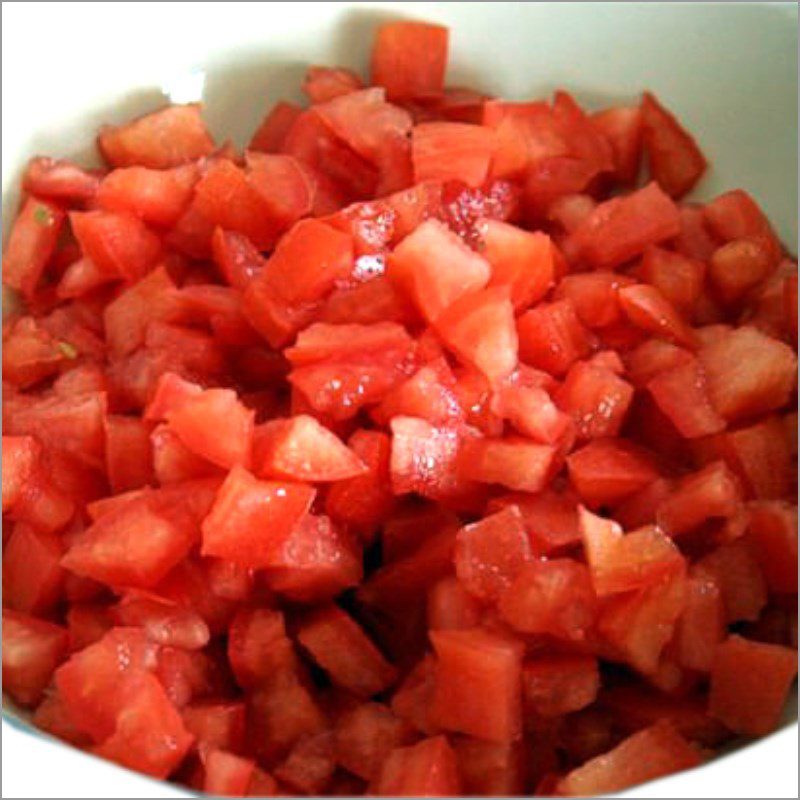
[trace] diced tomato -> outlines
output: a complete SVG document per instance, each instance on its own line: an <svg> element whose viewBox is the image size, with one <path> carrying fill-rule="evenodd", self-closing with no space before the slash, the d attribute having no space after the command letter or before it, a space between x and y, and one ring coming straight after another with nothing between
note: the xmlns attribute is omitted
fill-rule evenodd
<svg viewBox="0 0 800 800"><path fill-rule="evenodd" d="M720 589L713 577L700 573L690 575L687 588L686 607L680 619L676 633L677 660L683 667L703 672L710 672L718 644L725 638L726 628L725 610Z"/></svg>
<svg viewBox="0 0 800 800"><path fill-rule="evenodd" d="M713 406L722 417L729 421L736 420L777 409L785 404L796 382L797 360L792 350L783 343L769 337L750 327L742 327L725 333L715 341L706 344L699 350L699 358L705 370L709 393Z"/></svg>
<svg viewBox="0 0 800 800"><path fill-rule="evenodd" d="M596 599L591 583L589 572L584 565L570 559L554 559L550 560L535 560L521 568L510 586L500 597L499 608L503 617L514 629L524 633L549 634L558 638L576 641L583 640L594 621L596 613Z"/></svg>
<svg viewBox="0 0 800 800"><path fill-rule="evenodd" d="M12 518L19 522L25 522L44 532L55 532L61 529L72 519L75 512L75 503L65 492L55 485L44 464L40 462L34 465L32 472L23 484L11 511Z"/></svg>
<svg viewBox="0 0 800 800"><path fill-rule="evenodd" d="M659 526L671 536L677 536L693 530L708 519L732 517L741 504L741 493L735 477L723 462L714 462L698 472L685 476L671 494L658 505L657 518Z"/></svg>
<svg viewBox="0 0 800 800"><path fill-rule="evenodd" d="M613 153L615 178L621 183L629 185L633 184L638 176L641 157L643 136L642 113L640 107L614 107L596 113L591 116L591 123L607 138Z"/></svg>
<svg viewBox="0 0 800 800"><path fill-rule="evenodd" d="M243 749L245 740L245 705L241 702L213 702L204 701L187 705L181 712L184 724L187 730L195 739L199 747L210 748L239 752Z"/></svg>
<svg viewBox="0 0 800 800"><path fill-rule="evenodd" d="M589 656L552 656L532 658L524 662L522 675L523 701L526 712L547 717L556 717L577 711L593 703L597 696L600 684L600 678L596 658Z"/></svg>
<svg viewBox="0 0 800 800"><path fill-rule="evenodd" d="M71 345L57 340L31 317L27 316L18 319L3 340L2 357L2 368L3 380L19 388L28 388L58 373L69 361L68 353L72 353Z"/></svg>
<svg viewBox="0 0 800 800"><path fill-rule="evenodd" d="M385 87L388 97L393 100L397 99L414 98L440 94L443 89L445 71L448 53L448 29L442 26L420 22L402 22L385 23L377 31L373 46L371 66L371 78L373 84Z"/></svg>
<svg viewBox="0 0 800 800"><path fill-rule="evenodd" d="M455 392L455 379L445 359L440 358L420 368L413 376L390 392L373 412L373 418L380 423L385 423L395 416L416 416L435 424L457 423L463 419L464 414Z"/></svg>
<svg viewBox="0 0 800 800"><path fill-rule="evenodd" d="M230 472L219 492L210 513L203 522L202 554L226 558L249 567L268 565L273 554L309 510L315 494L313 489L305 485L259 481L241 467L236 466Z"/></svg>
<svg viewBox="0 0 800 800"><path fill-rule="evenodd" d="M622 287L618 293L620 306L632 324L654 336L666 338L681 346L694 348L696 340L693 332L677 311L655 287L644 284Z"/></svg>
<svg viewBox="0 0 800 800"><path fill-rule="evenodd" d="M641 783L698 766L702 762L699 754L669 723L659 723L630 737L608 753L591 760L571 772L558 783L557 791L564 796L583 796L616 792Z"/></svg>
<svg viewBox="0 0 800 800"><path fill-rule="evenodd" d="M677 207L654 182L622 198L615 198L600 204L571 236L572 243L577 249L580 258L595 268L615 268L643 252L647 247L675 237L680 232L680 219Z"/></svg>
<svg viewBox="0 0 800 800"><path fill-rule="evenodd" d="M70 652L77 652L100 640L113 626L108 606L94 602L78 603L74 602L66 616L66 621L69 634Z"/></svg>
<svg viewBox="0 0 800 800"><path fill-rule="evenodd" d="M405 506L400 505L394 517L386 521L381 532L383 559L387 564L410 555L425 542L445 530L455 531L461 527L458 517L451 511L432 503L422 505L415 503Z"/></svg>
<svg viewBox="0 0 800 800"><path fill-rule="evenodd" d="M774 269L777 263L774 252L771 251L771 241L764 236L736 239L724 244L714 251L709 262L709 278L721 302L728 306L735 306L753 289L766 279Z"/></svg>
<svg viewBox="0 0 800 800"><path fill-rule="evenodd" d="M235 288L244 290L264 269L265 261L257 249L247 237L235 231L227 231L216 227L211 241L212 253L215 261L227 282Z"/></svg>
<svg viewBox="0 0 800 800"><path fill-rule="evenodd" d="M522 644L475 629L464 631L433 631L430 635L437 658L435 689L433 697L433 720L442 728L500 742L516 739L520 732L521 706L521 668Z"/></svg>
<svg viewBox="0 0 800 800"><path fill-rule="evenodd" d="M35 157L28 162L22 181L22 185L26 192L37 197L76 203L92 200L95 196L102 176L97 170L86 170L71 161L54 159L46 157Z"/></svg>
<svg viewBox="0 0 800 800"><path fill-rule="evenodd" d="M523 748L520 742L509 742L497 743L473 737L460 737L453 744L462 781L462 791L468 795L499 796L515 796L521 794L524 783L527 764L525 762Z"/></svg>
<svg viewBox="0 0 800 800"><path fill-rule="evenodd" d="M493 405L499 414L506 419L521 433L545 444L555 444L564 438L568 438L572 431L573 425L568 415L558 409L546 391L541 388L518 385L502 386L493 398Z"/></svg>
<svg viewBox="0 0 800 800"><path fill-rule="evenodd" d="M153 477L152 451L150 441L150 426L137 417L127 417L119 415L108 415L105 420L105 442L106 468L112 492L119 493L144 486L151 482Z"/></svg>
<svg viewBox="0 0 800 800"><path fill-rule="evenodd" d="M104 515L75 539L62 560L63 566L76 573L115 586L125 586L145 588L155 585L174 566L183 559L199 538L197 523L187 508L154 492L132 500L114 511Z"/></svg>
<svg viewBox="0 0 800 800"><path fill-rule="evenodd" d="M312 66L307 69L302 89L313 103L322 103L344 94L362 89L363 85L360 78L351 70L343 68L331 68Z"/></svg>
<svg viewBox="0 0 800 800"><path fill-rule="evenodd" d="M498 286L463 296L451 305L437 320L436 327L445 343L462 359L482 372L493 385L513 371L517 364L518 337L508 287Z"/></svg>
<svg viewBox="0 0 800 800"><path fill-rule="evenodd" d="M2 510L4 514L16 504L37 467L41 452L41 447L33 436L2 436Z"/></svg>
<svg viewBox="0 0 800 800"><path fill-rule="evenodd" d="M595 507L618 503L634 493L643 489L657 478L659 473L648 454L627 441L619 439L596 439L566 458L571 481L582 501L591 507Z"/></svg>
<svg viewBox="0 0 800 800"><path fill-rule="evenodd" d="M243 609L236 614L229 628L228 647L228 657L236 679L240 686L246 689L254 688L267 683L274 674L295 669L297 662L291 641L287 637L282 613L276 610L266 609Z"/></svg>
<svg viewBox="0 0 800 800"><path fill-rule="evenodd" d="M520 359L528 364L556 375L563 375L576 360L588 355L591 347L588 333L579 320L574 306L570 300L566 299L547 304L541 304L522 315L517 322Z"/></svg>
<svg viewBox="0 0 800 800"><path fill-rule="evenodd" d="M777 727L782 709L790 687L797 674L797 654L788 648L746 640L738 636L731 636L717 649L711 673L710 712L736 733L748 736L766 735Z"/></svg>
<svg viewBox="0 0 800 800"><path fill-rule="evenodd" d="M182 106L178 105L168 107L141 117L127 124L103 127L98 137L98 145L105 159L114 167L142 166L154 169L167 169L212 154L214 144L201 117L199 105L193 104Z"/></svg>
<svg viewBox="0 0 800 800"><path fill-rule="evenodd" d="M480 521L462 528L457 535L454 556L455 569L459 580L470 593L483 600L497 599L504 589L508 587L524 564L531 559L530 544L522 523L522 516L514 506L508 506L503 510Z"/></svg>
<svg viewBox="0 0 800 800"><path fill-rule="evenodd" d="M60 537L55 534L42 532L24 523L17 523L3 549L3 601L5 606L28 614L43 615L50 611L62 599L65 574L60 563L64 548Z"/></svg>
<svg viewBox="0 0 800 800"><path fill-rule="evenodd" d="M63 210L54 204L30 197L25 202L11 229L3 254L2 265L3 284L19 291L27 297L32 296L55 249L65 217Z"/></svg>
<svg viewBox="0 0 800 800"><path fill-rule="evenodd" d="M481 605L464 587L458 578L451 576L439 580L431 589L428 594L427 609L427 622L430 630L459 630L477 627L481 618Z"/></svg>
<svg viewBox="0 0 800 800"><path fill-rule="evenodd" d="M760 565L771 591L791 594L797 592L797 555L798 546L797 529L797 509L785 502L773 501L761 501L750 505L748 535L752 540L754 545L753 550Z"/></svg>
<svg viewBox="0 0 800 800"><path fill-rule="evenodd" d="M97 210L84 212L71 212L70 217L71 227L84 255L98 268L112 277L135 281L140 279L156 264L162 253L161 241L138 219L128 214Z"/></svg>
<svg viewBox="0 0 800 800"><path fill-rule="evenodd" d="M388 273L390 278L406 293L426 319L432 323L461 296L482 289L490 279L491 267L483 257L469 249L453 232L437 220L428 220L422 224L396 247L389 259Z"/></svg>
<svg viewBox="0 0 800 800"><path fill-rule="evenodd" d="M445 736L426 739L414 745L393 749L386 759L372 789L377 796L454 796L460 792L461 787L456 758Z"/></svg>
<svg viewBox="0 0 800 800"><path fill-rule="evenodd" d="M597 593L602 596L645 587L673 574L683 572L685 565L685 560L673 543L656 526L645 527L627 534L614 522L581 510L580 519L585 551L592 574L593 584Z"/></svg>
<svg viewBox="0 0 800 800"><path fill-rule="evenodd" d="M392 751L409 743L412 738L410 726L403 720L396 716L385 706L378 703L371 702L359 705L339 718L334 729L334 745L337 762L350 772L368 781L377 778L384 763Z"/></svg>
<svg viewBox="0 0 800 800"><path fill-rule="evenodd" d="M459 471L466 479L487 484L498 484L517 491L537 492L543 489L557 467L556 450L552 446L535 443L520 437L506 437L502 439L476 439L466 442L459 457Z"/></svg>
<svg viewBox="0 0 800 800"><path fill-rule="evenodd" d="M762 236L771 242L771 251L780 254L781 248L767 219L755 200L743 190L739 189L722 194L703 207L704 220L714 236L723 242L727 242L751 236Z"/></svg>
<svg viewBox="0 0 800 800"><path fill-rule="evenodd" d="M294 746L284 762L275 768L274 774L280 781L296 791L311 795L323 794L327 790L336 767L333 736L332 731L325 731L300 739Z"/></svg>
<svg viewBox="0 0 800 800"><path fill-rule="evenodd" d="M292 224L312 211L313 203L314 186L301 164L289 155L253 153L247 152L246 157L249 181L256 189L269 210L276 225L282 229L288 229Z"/></svg>
<svg viewBox="0 0 800 800"><path fill-rule="evenodd" d="M707 555L697 562L696 569L700 574L708 574L714 579L720 588L728 623L746 620L756 620L767 603L767 585L758 561L754 556L749 541L738 540L731 543L723 545Z"/></svg>
<svg viewBox="0 0 800 800"><path fill-rule="evenodd" d="M286 101L278 101L264 118L255 132L248 146L250 150L273 153L281 150L287 134L293 124L301 113L301 109L295 105Z"/></svg>
<svg viewBox="0 0 800 800"><path fill-rule="evenodd" d="M577 428L579 439L589 439L618 436L633 398L634 389L630 384L606 368L594 366L585 362L578 362L570 370L562 386L555 395L555 401L561 409L572 416Z"/></svg>
<svg viewBox="0 0 800 800"><path fill-rule="evenodd" d="M222 748L213 747L204 754L204 774L203 791L208 794L218 796L247 796L256 767L255 762L250 759L240 757Z"/></svg>
<svg viewBox="0 0 800 800"><path fill-rule="evenodd" d="M556 300L569 300L578 318L582 324L591 329L604 328L621 321L622 314L618 299L618 290L634 282L630 277L603 270L567 275L559 282L553 295Z"/></svg>
<svg viewBox="0 0 800 800"><path fill-rule="evenodd" d="M388 663L353 619L334 605L314 612L304 618L298 633L298 640L311 654L314 659L330 676L333 681L354 693L365 698L381 692L396 680L395 669Z"/></svg>
<svg viewBox="0 0 800 800"><path fill-rule="evenodd" d="M412 157L415 183L431 180L460 180L471 186L480 186L487 177L495 145L495 135L491 129L477 125L448 121L421 123L412 129Z"/></svg>
<svg viewBox="0 0 800 800"><path fill-rule="evenodd" d="M304 517L272 556L265 574L268 585L275 591L296 602L322 602L357 584L363 576L361 553L358 547L348 534L334 525L328 517L308 514Z"/></svg>
<svg viewBox="0 0 800 800"><path fill-rule="evenodd" d="M66 630L62 627L14 610L4 608L2 614L2 664L3 688L19 705L34 706L38 704L56 668L66 658L68 638Z"/></svg>
<svg viewBox="0 0 800 800"><path fill-rule="evenodd" d="M648 155L650 171L653 177L670 196L679 198L692 189L705 171L707 164L706 160L696 143L670 112L666 110L652 94L646 92L643 97L641 106L644 141L644 145Z"/></svg>
<svg viewBox="0 0 800 800"><path fill-rule="evenodd" d="M434 676L435 670L435 658L429 654L422 657L406 677L402 685L398 687L392 698L391 707L394 714L410 724L415 729L427 735L433 735L440 732L431 719L431 703L435 682Z"/></svg>

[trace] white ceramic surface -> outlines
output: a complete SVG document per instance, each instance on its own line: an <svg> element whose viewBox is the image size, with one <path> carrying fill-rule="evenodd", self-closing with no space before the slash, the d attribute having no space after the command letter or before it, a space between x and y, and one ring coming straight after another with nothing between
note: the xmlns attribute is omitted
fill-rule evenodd
<svg viewBox="0 0 800 800"><path fill-rule="evenodd" d="M761 202L787 244L797 250L797 8L796 4L600 3L25 3L3 5L2 64L2 145L3 229L5 233L18 199L17 182L26 159L34 153L92 159L94 132L102 122L119 122L159 106L169 97L183 102L202 96L213 133L242 145L271 103L280 98L299 99L298 85L308 63L339 64L365 70L373 31L377 21L405 16L444 22L452 27L449 82L472 85L511 98L535 97L565 86L591 107L633 100L644 87L654 90L688 125L713 163L697 194L701 198L742 185ZM3 796L183 796L178 790L156 784L43 739L35 740L3 723ZM633 790L626 797L797 797L797 727L794 723L763 742L737 751L696 771ZM13 790L7 780L12 768L16 777Z"/></svg>

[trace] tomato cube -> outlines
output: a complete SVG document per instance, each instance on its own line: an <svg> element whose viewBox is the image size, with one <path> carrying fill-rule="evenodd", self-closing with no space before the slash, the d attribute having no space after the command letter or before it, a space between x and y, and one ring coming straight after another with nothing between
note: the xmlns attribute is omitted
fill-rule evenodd
<svg viewBox="0 0 800 800"><path fill-rule="evenodd" d="M687 589L686 607L680 619L676 632L677 660L681 666L702 672L710 672L717 646L725 638L726 628L726 618L722 595L718 583L709 575L699 571L695 574L690 573Z"/></svg>
<svg viewBox="0 0 800 800"><path fill-rule="evenodd" d="M477 627L480 622L482 609L480 602L465 588L460 580L452 575L440 580L432 586L428 594L427 605L427 622L430 630L457 630Z"/></svg>
<svg viewBox="0 0 800 800"><path fill-rule="evenodd" d="M568 456L567 463L571 482L583 502L592 507L614 504L641 490L658 478L659 473L648 454L631 443L620 439L596 439Z"/></svg>
<svg viewBox="0 0 800 800"><path fill-rule="evenodd" d="M501 386L494 396L493 405L498 414L508 420L521 433L539 442L553 445L564 439L568 439L572 431L573 424L569 416L558 409L548 393L542 388L515 384Z"/></svg>
<svg viewBox="0 0 800 800"><path fill-rule="evenodd" d="M518 320L519 350L521 360L530 365L556 375L563 375L575 361L589 354L591 347L588 332L578 319L575 307L570 300L566 299L547 304L541 304L522 315Z"/></svg>
<svg viewBox="0 0 800 800"><path fill-rule="evenodd" d="M55 670L67 655L68 634L63 627L32 617L20 612L4 608L2 614L2 662L3 688L19 705L34 706L38 704Z"/></svg>
<svg viewBox="0 0 800 800"><path fill-rule="evenodd" d="M679 198L692 189L705 171L707 163L705 158L694 140L667 109L663 107L653 95L646 91L643 97L641 106L644 141L652 176L671 197Z"/></svg>
<svg viewBox="0 0 800 800"><path fill-rule="evenodd" d="M274 775L282 782L296 791L311 795L318 795L326 792L335 769L333 733L329 730L300 739L293 747L285 761L275 768Z"/></svg>
<svg viewBox="0 0 800 800"><path fill-rule="evenodd" d="M600 680L597 659L592 656L542 656L526 660L523 665L522 680L524 706L527 713L548 717L555 717L574 712L586 707L595 701L600 685Z"/></svg>
<svg viewBox="0 0 800 800"><path fill-rule="evenodd" d="M590 760L570 773L558 783L557 791L564 796L582 796L613 793L644 782L698 766L702 762L699 754L669 723L658 723L653 726L631 736L609 752Z"/></svg>
<svg viewBox="0 0 800 800"><path fill-rule="evenodd" d="M552 446L535 443L521 437L509 437L501 439L482 438L468 441L464 446L460 456L459 465L460 473L467 479L481 483L502 485L509 489L528 492L537 492L543 490L558 466L556 449Z"/></svg>
<svg viewBox="0 0 800 800"><path fill-rule="evenodd" d="M386 23L379 28L374 39L371 67L371 83L384 87L389 98L393 100L439 95L442 91L448 52L448 28L434 24L412 21Z"/></svg>
<svg viewBox="0 0 800 800"><path fill-rule="evenodd" d="M301 112L300 108L286 101L278 101L273 107L260 124L253 136L248 146L249 150L265 152L279 152L290 128Z"/></svg>
<svg viewBox="0 0 800 800"><path fill-rule="evenodd" d="M750 641L738 636L730 636L716 651L711 673L710 712L736 733L748 736L761 736L773 731L777 726L790 688L797 674L797 654L788 648L764 643Z"/></svg>
<svg viewBox="0 0 800 800"><path fill-rule="evenodd" d="M391 709L394 714L410 724L414 729L427 735L434 735L440 731L432 720L431 703L435 686L435 658L431 655L423 655L406 677L403 683L398 687L391 700Z"/></svg>
<svg viewBox="0 0 800 800"><path fill-rule="evenodd" d="M771 591L792 594L797 592L797 559L798 541L797 508L785 502L773 501L762 501L750 504L748 534L753 544L753 551L761 567Z"/></svg>
<svg viewBox="0 0 800 800"><path fill-rule="evenodd" d="M781 247L765 215L754 199L743 190L737 189L721 195L703 207L703 218L712 235L719 241L727 242L751 236L765 237L772 242L771 250L779 255Z"/></svg>
<svg viewBox="0 0 800 800"><path fill-rule="evenodd" d="M373 411L373 418L380 423L385 423L395 416L413 416L425 419L434 425L444 423L460 421L464 415L455 391L455 380L446 360L442 358L420 368L413 376L390 392L384 399L380 406Z"/></svg>
<svg viewBox="0 0 800 800"><path fill-rule="evenodd" d="M386 759L371 791L380 796L453 796L459 794L461 787L456 758L445 736L437 736L407 747L394 748Z"/></svg>
<svg viewBox="0 0 800 800"><path fill-rule="evenodd" d="M412 157L415 183L433 180L460 180L471 186L479 186L486 180L495 145L495 135L491 129L466 123L445 121L420 123L412 129Z"/></svg>
<svg viewBox="0 0 800 800"><path fill-rule="evenodd" d="M454 557L456 575L465 589L480 600L496 600L512 582L519 571L532 557L530 545L519 510L513 506L508 507L477 522L464 527L457 533Z"/></svg>
<svg viewBox="0 0 800 800"><path fill-rule="evenodd" d="M361 628L352 618L336 606L330 606L311 613L303 619L298 634L298 640L314 659L330 676L335 683L362 697L367 698L388 688L397 679L396 670L385 659Z"/></svg>
<svg viewBox="0 0 800 800"><path fill-rule="evenodd" d="M56 205L30 197L25 203L10 232L3 255L2 274L3 284L19 291L27 297L32 296L56 247L65 216L64 212Z"/></svg>
<svg viewBox="0 0 800 800"><path fill-rule="evenodd" d="M555 395L555 401L561 409L572 416L576 424L578 434L580 439L591 439L618 436L633 398L634 390L630 384L606 368L594 366L585 362L578 362L570 370L564 382Z"/></svg>
<svg viewBox="0 0 800 800"><path fill-rule="evenodd" d="M499 609L504 619L515 629L524 633L549 634L558 638L576 641L584 640L595 619L597 604L589 572L584 565L573 559L534 560L520 569L513 581L500 598Z"/></svg>
<svg viewBox="0 0 800 800"><path fill-rule="evenodd" d="M750 543L744 540L739 540L721 546L697 562L697 569L713 578L720 587L726 612L726 618L729 623L745 620L756 620L767 603L767 585L758 561L755 557Z"/></svg>
<svg viewBox="0 0 800 800"><path fill-rule="evenodd" d="M252 759L243 758L221 748L213 747L205 754L203 791L208 794L218 796L247 796L256 767L255 763Z"/></svg>
<svg viewBox="0 0 800 800"><path fill-rule="evenodd" d="M19 388L28 388L49 377L58 373L68 361L63 344L52 336L31 317L26 316L17 320L3 339L2 368L3 380Z"/></svg>
<svg viewBox="0 0 800 800"><path fill-rule="evenodd" d="M308 511L315 496L314 489L305 485L260 481L238 465L231 470L217 496L210 512L203 522L203 554L226 558L244 566L267 566L273 555Z"/></svg>
<svg viewBox="0 0 800 800"><path fill-rule="evenodd" d="M499 796L517 796L522 794L524 786L526 766L523 747L520 742L493 742L473 737L463 736L453 742L464 795Z"/></svg>
<svg viewBox="0 0 800 800"><path fill-rule="evenodd" d="M401 241L389 258L388 275L409 297L428 321L432 323L460 297L483 288L490 279L491 269L485 258L469 249L458 236L437 220L427 220Z"/></svg>
<svg viewBox="0 0 800 800"><path fill-rule="evenodd" d="M119 493L144 486L152 481L153 474L152 451L150 439L150 426L137 417L127 417L119 415L108 415L105 420L105 441L106 469L112 492Z"/></svg>
<svg viewBox="0 0 800 800"><path fill-rule="evenodd" d="M479 629L460 631L432 631L430 636L437 658L432 714L434 723L449 731L464 733L492 741L502 742L516 739L520 734L521 704L521 664L523 648L521 642L503 638Z"/></svg>
<svg viewBox="0 0 800 800"><path fill-rule="evenodd" d="M642 150L643 130L641 109L637 107L614 107L596 113L591 116L591 122L607 139L613 152L614 168L614 177L621 183L629 185L635 183L639 170Z"/></svg>
<svg viewBox="0 0 800 800"><path fill-rule="evenodd" d="M41 447L35 438L31 436L4 436L2 438L2 509L4 514L15 505L22 495L23 489L33 475L40 457Z"/></svg>
<svg viewBox="0 0 800 800"><path fill-rule="evenodd" d="M64 548L60 537L55 534L42 532L24 523L17 523L3 550L3 591L4 605L21 612L38 615L48 612L62 599L65 575L60 563Z"/></svg>

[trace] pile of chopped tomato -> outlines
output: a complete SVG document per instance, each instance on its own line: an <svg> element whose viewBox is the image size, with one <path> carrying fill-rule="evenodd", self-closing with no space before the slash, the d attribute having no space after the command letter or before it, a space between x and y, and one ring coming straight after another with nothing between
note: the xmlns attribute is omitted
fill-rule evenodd
<svg viewBox="0 0 800 800"><path fill-rule="evenodd" d="M695 141L656 97L590 114L563 90L550 101L508 102L444 83L449 32L437 25L402 21L378 29L369 87L350 70L311 67L304 82L308 108L278 102L244 151L212 141L197 105L173 106L98 133L103 170L43 157L31 160L22 179L25 199L6 243L2 278L10 305L3 322L3 688L39 727L68 743L141 772L221 795L477 795L605 793L693 766L732 736L760 736L776 728L797 668L796 344L798 271L753 197L736 189L703 204L682 200L707 167Z"/></svg>

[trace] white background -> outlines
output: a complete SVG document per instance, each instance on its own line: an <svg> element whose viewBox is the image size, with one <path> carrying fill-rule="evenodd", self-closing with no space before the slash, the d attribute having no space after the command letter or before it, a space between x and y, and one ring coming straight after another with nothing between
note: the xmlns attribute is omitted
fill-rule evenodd
<svg viewBox="0 0 800 800"><path fill-rule="evenodd" d="M781 32L752 30L752 20L728 25L703 15L717 13L695 7L694 24L678 28L686 38L678 42L668 8L643 3L558 10L496 3L480 8L460 3L417 3L404 13L456 23L455 49L482 51L478 73L484 86L524 96L532 84L583 87L583 95L601 97L615 86L624 97L646 84L678 102L690 128L701 135L716 168L704 185L706 194L724 187L729 174L762 198L786 239L796 242L796 193L790 190L797 170L796 87L787 109L784 65L775 62L786 53L759 54L758 48ZM239 71L229 94L256 94L250 105L225 105L227 86L217 87L218 101L210 120L217 134L233 125L239 139L263 114L267 103L286 93L308 61L343 61L362 66L369 41L330 43L325 20L339 11L334 4L136 3L17 3L2 5L4 211L19 160L36 150L63 156L82 150L98 123L151 109L171 71L200 63L216 63L208 53L218 46L242 48L245 63L260 63L266 72ZM15 730L2 722L2 797L164 797L182 794L62 746ZM798 797L798 730L795 726L704 768L630 793L639 797L785 798ZM604 43L622 35L635 72ZM268 47L288 65L283 72L271 71L263 55ZM350 19L364 28L365 15L388 12L386 5L375 13L361 3ZM734 88L724 86L725 72L740 69ZM520 77L518 63L538 63L539 67ZM787 6L787 25L796 28L796 7ZM728 114L723 132L707 123ZM147 90L125 95L124 102L109 103L134 86ZM648 27L660 31L656 39L639 36ZM730 92L743 91L743 102L732 102ZM710 91L703 81L723 81ZM580 56L593 60L587 71ZM577 48L567 49L562 35Z"/></svg>

